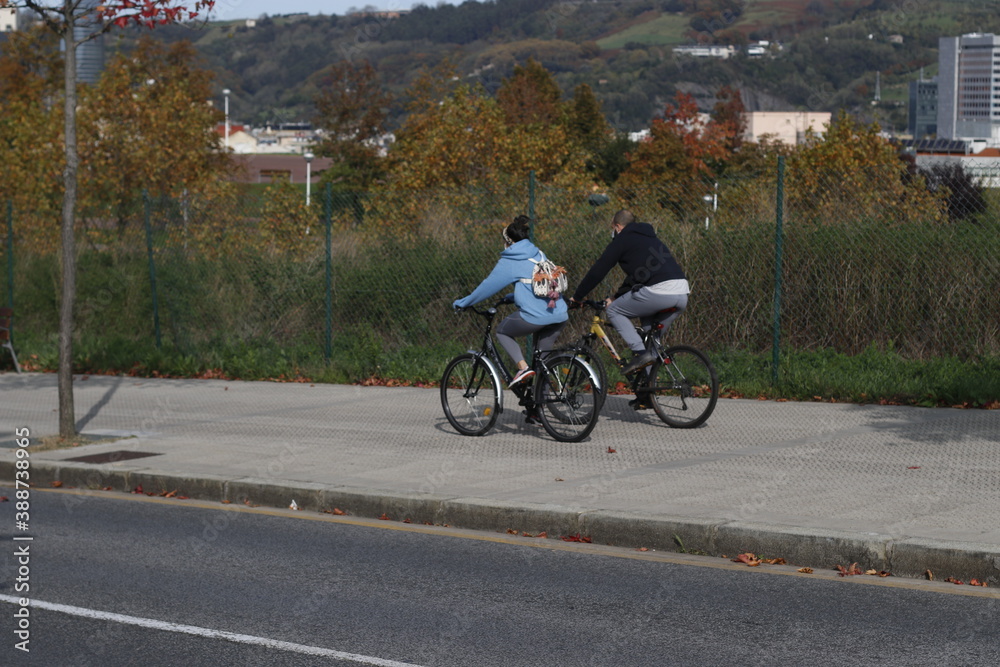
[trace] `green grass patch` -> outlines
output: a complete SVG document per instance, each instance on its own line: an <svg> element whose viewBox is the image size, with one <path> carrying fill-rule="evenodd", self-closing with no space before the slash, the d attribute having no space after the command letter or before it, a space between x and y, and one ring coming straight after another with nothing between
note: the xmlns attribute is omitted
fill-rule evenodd
<svg viewBox="0 0 1000 667"><path fill-rule="evenodd" d="M469 347L453 342L425 345L404 345L387 350L376 336L354 333L335 340L329 363L315 346L282 348L266 340L211 343L193 356L167 344L158 349L154 345L120 339L84 337L75 344L76 373L157 377L247 380L306 381L319 383L436 386L448 361ZM786 352L780 358L775 385L771 354L758 354L732 349L710 351L709 355L717 371L722 395L731 398L890 404L923 406L1000 407L1000 358L959 359L954 357L923 360L904 359L894 349L877 349L873 346L858 355L850 356L830 350ZM27 336L22 342L22 361L28 370L55 372L58 366L56 337L36 341ZM13 370L8 358L0 362L2 370Z"/></svg>
<svg viewBox="0 0 1000 667"><path fill-rule="evenodd" d="M683 33L691 27L689 17L667 14L629 27L606 38L597 41L598 46L606 50L622 48L627 44L632 43L647 45L674 45L687 43Z"/></svg>

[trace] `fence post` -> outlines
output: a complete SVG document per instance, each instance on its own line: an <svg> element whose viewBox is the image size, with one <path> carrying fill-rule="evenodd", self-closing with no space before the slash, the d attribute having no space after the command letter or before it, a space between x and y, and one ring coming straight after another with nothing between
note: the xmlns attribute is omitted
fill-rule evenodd
<svg viewBox="0 0 1000 667"><path fill-rule="evenodd" d="M144 222L147 246L147 250L150 278L156 348L161 349L161 332L159 318L156 274L153 250L153 244L150 217L151 217L151 205L147 190L143 189Z"/></svg>
<svg viewBox="0 0 1000 667"><path fill-rule="evenodd" d="M324 218L326 238L325 251L325 323L324 356L325 361L329 364L332 354L332 183L327 182L325 187L324 200Z"/></svg>
<svg viewBox="0 0 1000 667"><path fill-rule="evenodd" d="M8 290L7 300L9 308L14 309L14 264L13 227L12 223L13 213L13 205L12 200L8 200L6 208L7 234L7 260L8 278L7 282ZM12 318L10 336L13 341L13 320Z"/></svg>
<svg viewBox="0 0 1000 667"><path fill-rule="evenodd" d="M529 179L528 184L529 188L528 193L528 212L527 214L530 219L529 232L529 239L533 244L535 241L535 237L534 233L535 225L535 194L536 178L535 171L531 170L529 173Z"/></svg>
<svg viewBox="0 0 1000 667"><path fill-rule="evenodd" d="M775 270L773 304L772 374L772 385L777 386L779 378L778 372L780 353L780 327L782 276L783 233L783 221L785 157L779 155L777 169L776 209L775 252Z"/></svg>

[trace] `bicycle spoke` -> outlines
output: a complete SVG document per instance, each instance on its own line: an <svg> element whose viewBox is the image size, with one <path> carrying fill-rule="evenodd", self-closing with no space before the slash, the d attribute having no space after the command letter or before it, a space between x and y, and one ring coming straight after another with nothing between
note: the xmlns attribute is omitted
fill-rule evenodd
<svg viewBox="0 0 1000 667"><path fill-rule="evenodd" d="M449 422L459 432L466 435L481 435L487 432L495 423L499 409L499 389L486 365L473 355L461 355L450 363L442 379L441 388L442 407Z"/></svg>
<svg viewBox="0 0 1000 667"><path fill-rule="evenodd" d="M543 425L553 438L562 441L579 441L588 435L595 426L600 408L599 380L593 375L592 368L570 354L559 356L546 362L549 371L543 374L536 389L535 399Z"/></svg>
<svg viewBox="0 0 1000 667"><path fill-rule="evenodd" d="M705 422L714 410L718 396L718 384L714 369L704 354L697 349L687 346L676 346L666 350L664 362L655 364L649 378L649 384L643 391L651 402L658 416L667 424L676 428L693 428Z"/></svg>

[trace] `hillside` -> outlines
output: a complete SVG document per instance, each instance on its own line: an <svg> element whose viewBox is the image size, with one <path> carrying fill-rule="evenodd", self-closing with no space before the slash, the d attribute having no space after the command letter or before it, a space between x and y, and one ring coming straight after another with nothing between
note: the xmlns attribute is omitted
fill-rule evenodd
<svg viewBox="0 0 1000 667"><path fill-rule="evenodd" d="M924 72L927 77L936 71L938 37L976 31L1000 33L1000 18L994 0L924 0L918 3L887 0L692 0L561 2L550 0L499 0L417 8L408 15L392 19L363 15L266 17L250 28L243 22L217 22L195 28L176 25L152 32L160 40L190 39L216 74L219 89L229 88L232 120L254 124L312 120L312 101L324 67L344 59L372 61L386 87L398 97L390 123L398 123L403 107L402 95L421 67L431 67L448 57L465 76L493 92L517 64L532 56L552 71L567 96L579 82L592 86L610 122L621 131L644 128L679 89L693 94L704 108L711 108L714 93L722 84L740 88L748 110L807 109L825 111L841 109L876 117L888 128L905 131L907 84ZM754 59L741 55L725 61L674 55L673 45L715 43L741 45L763 39L783 47L774 56ZM124 32L108 41L109 49L129 49L136 33ZM873 105L877 72L882 102Z"/></svg>

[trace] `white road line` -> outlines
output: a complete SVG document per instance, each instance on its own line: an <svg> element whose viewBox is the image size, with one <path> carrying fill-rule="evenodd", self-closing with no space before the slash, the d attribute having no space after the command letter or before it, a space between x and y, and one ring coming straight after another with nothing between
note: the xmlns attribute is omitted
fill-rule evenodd
<svg viewBox="0 0 1000 667"><path fill-rule="evenodd" d="M328 657L369 665L384 667L419 667L412 664L349 653L328 649L242 634L131 616L30 599L30 608L49 610L82 617L133 625L164 631L173 632L258 646L315 656ZM0 594L0 601L20 605L20 597Z"/></svg>

